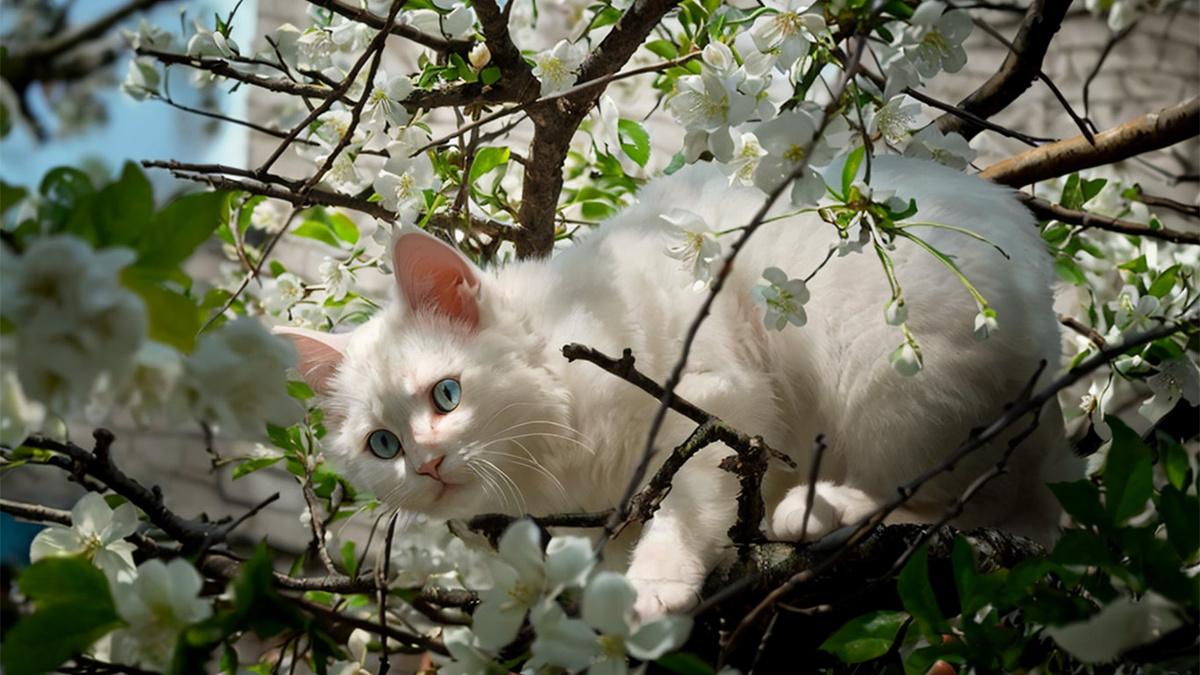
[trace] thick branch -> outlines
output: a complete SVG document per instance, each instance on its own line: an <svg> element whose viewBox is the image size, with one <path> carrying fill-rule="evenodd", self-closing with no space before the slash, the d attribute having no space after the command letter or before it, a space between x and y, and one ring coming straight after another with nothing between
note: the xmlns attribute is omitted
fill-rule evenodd
<svg viewBox="0 0 1200 675"><path fill-rule="evenodd" d="M1082 135L1029 150L985 169L980 176L1001 184L1018 187L1078 171L1119 161L1154 150L1163 148L1193 137L1200 131L1200 98L1195 98L1125 123L1113 129L1096 135L1094 146Z"/></svg>
<svg viewBox="0 0 1200 675"><path fill-rule="evenodd" d="M310 4L327 9L336 14L379 30L387 28L388 32L439 52L466 55L475 44L469 40L451 40L424 33L408 25L392 23L390 27L387 19L361 8L357 3L352 5L338 0L306 0Z"/></svg>
<svg viewBox="0 0 1200 675"><path fill-rule="evenodd" d="M1039 77L1042 63L1050 43L1057 32L1066 13L1071 4L1071 0L1035 0L1030 6L1006 59L997 73L975 91L960 102L959 107L982 118L987 118L1001 111L1014 101ZM956 132L969 139L981 132L983 128L964 119L950 114L945 114L935 122L943 133Z"/></svg>

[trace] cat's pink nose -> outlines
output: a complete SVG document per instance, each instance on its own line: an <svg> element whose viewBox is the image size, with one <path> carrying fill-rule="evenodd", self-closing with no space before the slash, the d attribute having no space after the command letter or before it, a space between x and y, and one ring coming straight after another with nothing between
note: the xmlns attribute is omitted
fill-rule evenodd
<svg viewBox="0 0 1200 675"><path fill-rule="evenodd" d="M444 455L424 463L416 470L416 474L427 475L438 481L441 482L442 480L438 472L438 469L444 459Z"/></svg>

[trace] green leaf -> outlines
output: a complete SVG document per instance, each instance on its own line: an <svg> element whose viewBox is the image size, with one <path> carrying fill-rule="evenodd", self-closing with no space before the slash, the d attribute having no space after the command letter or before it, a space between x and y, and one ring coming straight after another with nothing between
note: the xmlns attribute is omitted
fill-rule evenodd
<svg viewBox="0 0 1200 675"><path fill-rule="evenodd" d="M1178 274L1179 266L1175 265L1160 273L1147 290L1147 294L1161 299L1175 287Z"/></svg>
<svg viewBox="0 0 1200 675"><path fill-rule="evenodd" d="M932 641L935 637L952 632L940 608L930 582L928 566L928 546L922 546L910 559L899 574L897 582L897 590L905 609L916 619L923 635Z"/></svg>
<svg viewBox="0 0 1200 675"><path fill-rule="evenodd" d="M664 175L670 175L678 171L686 165L686 160L682 152L677 152L672 158L667 167L665 167L663 171Z"/></svg>
<svg viewBox="0 0 1200 675"><path fill-rule="evenodd" d="M1160 432L1159 439L1160 462L1169 483L1177 489L1181 490L1191 482L1189 477L1191 470L1188 452L1178 441Z"/></svg>
<svg viewBox="0 0 1200 675"><path fill-rule="evenodd" d="M865 146L860 146L850 153L846 160L841 177L841 198L845 199L849 199L849 191L860 166L865 156Z"/></svg>
<svg viewBox="0 0 1200 675"><path fill-rule="evenodd" d="M661 58L669 60L677 58L678 54L678 50L673 42L666 40L654 40L643 45L645 48Z"/></svg>
<svg viewBox="0 0 1200 675"><path fill-rule="evenodd" d="M696 654L688 652L678 652L658 658L654 663L661 668L680 675L713 675L717 672L709 663Z"/></svg>
<svg viewBox="0 0 1200 675"><path fill-rule="evenodd" d="M354 540L348 540L343 545L340 552L342 557L342 561L348 575L352 578L356 577L357 571L358 561L356 557L356 546Z"/></svg>
<svg viewBox="0 0 1200 675"><path fill-rule="evenodd" d="M1158 504L1158 510L1166 527L1168 540L1179 555L1180 559L1186 562L1192 561L1200 548L1200 499L1195 495L1186 494L1169 484L1163 487Z"/></svg>
<svg viewBox="0 0 1200 675"><path fill-rule="evenodd" d="M987 603L976 598L980 575L977 571L973 549L970 543L963 536L956 536L951 556L952 567L955 584L959 597L963 616L970 615Z"/></svg>
<svg viewBox="0 0 1200 675"><path fill-rule="evenodd" d="M281 457L262 457L245 460L235 467L232 474L232 479L236 480L244 476L267 467L274 465L285 458Z"/></svg>
<svg viewBox="0 0 1200 675"><path fill-rule="evenodd" d="M327 212L329 227L338 239L351 245L352 246L358 242L360 234L358 227L350 217L340 212L335 211L333 212Z"/></svg>
<svg viewBox="0 0 1200 675"><path fill-rule="evenodd" d="M871 660L884 655L890 650L909 615L905 612L897 611L879 610L851 619L826 640L819 648L835 655L845 663L858 663Z"/></svg>
<svg viewBox="0 0 1200 675"><path fill-rule="evenodd" d="M1087 283L1087 279L1082 269L1070 256L1063 255L1056 257L1054 265L1056 273L1061 280L1072 283L1074 285L1083 285Z"/></svg>
<svg viewBox="0 0 1200 675"><path fill-rule="evenodd" d="M297 227L292 231L292 235L313 239L329 245L336 248L341 248L342 245L334 232L332 227L327 223L316 220L307 220Z"/></svg>
<svg viewBox="0 0 1200 675"><path fill-rule="evenodd" d="M490 86L499 80L502 74L499 67L493 65L484 68L479 74L480 81L486 86Z"/></svg>
<svg viewBox="0 0 1200 675"><path fill-rule="evenodd" d="M1102 503L1099 489L1089 481L1085 479L1076 481L1047 484L1066 512L1082 525L1092 526L1110 523Z"/></svg>
<svg viewBox="0 0 1200 675"><path fill-rule="evenodd" d="M55 669L72 656L83 651L98 639L124 624L116 612L108 580L100 570L81 558L54 557L41 560L28 568L20 577L21 591L34 600L36 609L33 614L20 620L8 631L0 656L5 672L9 675L38 675Z"/></svg>
<svg viewBox="0 0 1200 675"><path fill-rule="evenodd" d="M228 203L231 193L224 191L217 191L184 195L175 199L154 216L148 229L138 245L139 265L154 269L174 268L189 258L199 246L212 236L219 226L228 222L229 214Z"/></svg>
<svg viewBox="0 0 1200 675"><path fill-rule="evenodd" d="M1149 270L1145 255L1144 254L1117 266L1120 269L1132 272L1136 274L1145 274Z"/></svg>
<svg viewBox="0 0 1200 675"><path fill-rule="evenodd" d="M190 353L204 321L204 313L193 300L182 294L164 287L160 282L136 266L123 271L121 277L124 285L139 295L145 304L149 323L149 338L170 345L185 353Z"/></svg>
<svg viewBox="0 0 1200 675"><path fill-rule="evenodd" d="M4 181L0 181L0 215L7 212L13 206L21 202L28 194L28 190L22 187L11 185Z"/></svg>
<svg viewBox="0 0 1200 675"><path fill-rule="evenodd" d="M618 122L618 132L620 144L625 154L639 166L644 167L649 159L650 151L649 134L641 125L634 121L621 118Z"/></svg>
<svg viewBox="0 0 1200 675"><path fill-rule="evenodd" d="M1080 187L1080 179L1078 173L1071 173L1065 181L1060 200L1060 204L1067 209L1077 210L1081 208L1084 202L1083 193Z"/></svg>
<svg viewBox="0 0 1200 675"><path fill-rule="evenodd" d="M1103 477L1106 490L1106 507L1114 522L1118 524L1141 512L1153 493L1153 452L1143 443L1138 435L1115 416L1109 415L1104 418L1113 432L1112 443L1107 456Z"/></svg>
<svg viewBox="0 0 1200 675"><path fill-rule="evenodd" d="M154 209L153 194L151 186L138 164L130 161L126 163L118 180L104 187L90 204L91 218L96 236L96 247L123 246L134 248L150 224Z"/></svg>
<svg viewBox="0 0 1200 675"><path fill-rule="evenodd" d="M469 182L473 184L482 176L509 161L510 151L509 147L485 147L477 150L471 165L469 176Z"/></svg>
<svg viewBox="0 0 1200 675"><path fill-rule="evenodd" d="M1094 198L1103 188L1106 184L1107 180L1103 178L1096 178L1098 179L1082 180L1080 186L1084 204Z"/></svg>
<svg viewBox="0 0 1200 675"><path fill-rule="evenodd" d="M292 380L287 383L287 392L289 396L301 400L308 400L314 397L315 393L307 383L299 380Z"/></svg>

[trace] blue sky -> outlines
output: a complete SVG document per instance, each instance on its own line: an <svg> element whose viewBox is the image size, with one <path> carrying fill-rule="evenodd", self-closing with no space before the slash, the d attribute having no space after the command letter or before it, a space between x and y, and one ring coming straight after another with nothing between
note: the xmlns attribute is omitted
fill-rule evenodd
<svg viewBox="0 0 1200 675"><path fill-rule="evenodd" d="M239 165L245 162L247 143L245 128L220 123L212 134L202 118L178 111L159 101L136 101L114 88L101 94L109 112L109 122L86 133L38 144L27 130L18 126L0 144L0 175L7 183L34 186L49 169L63 164L77 164L86 157L99 159L112 172L118 171L126 160L161 159L200 162L218 162ZM199 18L211 29L213 13L218 12L224 18L234 6L237 0L188 0L161 4L147 15L150 22L178 35L180 30L180 9L185 8L189 31L192 18ZM234 39L247 50L255 43L257 0L243 0L234 21ZM171 69L170 90L176 101L196 107L201 103L200 93L190 83L190 70L177 66ZM245 88L230 94L230 83L214 85L213 97L226 115L245 118L247 92ZM72 23L86 21L123 4L127 0L90 0L72 3L71 17ZM43 121L53 124L54 118L48 112L45 100L35 94L32 103ZM165 170L152 170L148 173L159 188L156 192L162 199L162 187L171 181ZM128 58L118 62L115 72L118 81L125 77ZM128 28L136 28L138 20L134 18L127 22Z"/></svg>

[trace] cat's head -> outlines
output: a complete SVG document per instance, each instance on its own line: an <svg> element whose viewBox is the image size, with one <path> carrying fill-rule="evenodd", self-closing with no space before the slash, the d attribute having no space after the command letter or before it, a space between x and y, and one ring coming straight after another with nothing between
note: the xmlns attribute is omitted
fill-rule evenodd
<svg viewBox="0 0 1200 675"><path fill-rule="evenodd" d="M388 505L440 518L461 518L485 512L523 513L547 507L545 490L562 490L545 465L557 463L554 439L573 436L565 419L566 399L547 365L546 344L533 330L523 300L452 248L415 228L402 229L391 245L397 297L389 307L350 334L332 334L293 328L277 329L293 338L299 354L299 370L313 389L327 398L324 407L334 429L324 444L355 485L368 489Z"/></svg>

